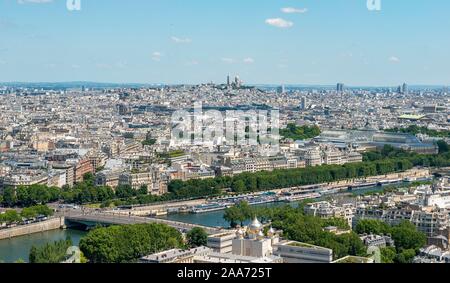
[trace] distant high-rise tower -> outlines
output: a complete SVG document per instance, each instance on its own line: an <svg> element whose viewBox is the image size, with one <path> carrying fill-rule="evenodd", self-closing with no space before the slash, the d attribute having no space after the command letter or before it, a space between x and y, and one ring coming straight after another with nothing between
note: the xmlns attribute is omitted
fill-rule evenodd
<svg viewBox="0 0 450 283"><path fill-rule="evenodd" d="M229 76L228 74L227 79L227 86L231 86L230 74Z"/></svg>
<svg viewBox="0 0 450 283"><path fill-rule="evenodd" d="M343 92L344 90L344 84L342 83L338 83L336 89L337 92Z"/></svg>
<svg viewBox="0 0 450 283"><path fill-rule="evenodd" d="M235 79L235 86L236 88L240 88L242 83L242 82L239 77L240 76L236 76Z"/></svg>
<svg viewBox="0 0 450 283"><path fill-rule="evenodd" d="M406 83L404 83L401 88L401 93L404 94L408 94L409 91L408 86Z"/></svg>
<svg viewBox="0 0 450 283"><path fill-rule="evenodd" d="M307 108L307 102L306 97L302 97L301 100L301 104L300 106L301 110L306 110Z"/></svg>
<svg viewBox="0 0 450 283"><path fill-rule="evenodd" d="M277 91L279 94L283 94L286 93L285 86L283 85L279 87L278 87Z"/></svg>

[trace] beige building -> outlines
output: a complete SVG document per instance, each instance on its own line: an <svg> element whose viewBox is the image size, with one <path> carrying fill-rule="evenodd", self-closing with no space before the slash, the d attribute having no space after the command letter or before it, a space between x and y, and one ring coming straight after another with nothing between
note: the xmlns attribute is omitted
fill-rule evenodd
<svg viewBox="0 0 450 283"><path fill-rule="evenodd" d="M150 172L146 172L136 173L127 172L120 175L119 180L119 185L127 185L131 186L134 190L138 190L139 189L143 186L147 186L149 193L153 192L152 191L153 184L152 179L152 175Z"/></svg>
<svg viewBox="0 0 450 283"><path fill-rule="evenodd" d="M305 210L305 214L322 218L326 219L333 218L341 218L345 219L350 227L352 227L352 225L354 214L354 208L351 204L339 206L332 205L331 203L325 201L319 202L307 204L304 209Z"/></svg>
<svg viewBox="0 0 450 283"><path fill-rule="evenodd" d="M282 257L285 263L331 263L333 260L333 251L330 249L299 242L291 241L284 241L279 243L274 246L274 254L278 256Z"/></svg>
<svg viewBox="0 0 450 283"><path fill-rule="evenodd" d="M207 246L213 250L214 252L223 253L231 253L233 248L233 241L236 237L236 235L233 231L232 233L224 233L212 235L209 236L207 240Z"/></svg>

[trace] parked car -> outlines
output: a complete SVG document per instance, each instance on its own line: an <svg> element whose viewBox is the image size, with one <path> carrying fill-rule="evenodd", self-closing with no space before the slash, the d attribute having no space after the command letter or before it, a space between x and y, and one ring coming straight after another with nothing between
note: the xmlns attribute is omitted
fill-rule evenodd
<svg viewBox="0 0 450 283"><path fill-rule="evenodd" d="M41 222L44 221L48 220L48 217L44 215L41 215L37 217L37 221Z"/></svg>

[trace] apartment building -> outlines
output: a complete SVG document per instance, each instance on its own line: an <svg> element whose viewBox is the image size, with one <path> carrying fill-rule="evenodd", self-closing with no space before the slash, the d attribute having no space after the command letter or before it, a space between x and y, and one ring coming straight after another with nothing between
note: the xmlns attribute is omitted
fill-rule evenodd
<svg viewBox="0 0 450 283"><path fill-rule="evenodd" d="M74 171L74 179L75 183L77 183L82 182L85 174L90 173L94 174L95 172L94 168L92 165L91 161L88 159L81 159L76 163Z"/></svg>
<svg viewBox="0 0 450 283"><path fill-rule="evenodd" d="M352 225L354 214L354 206L351 204L345 204L341 206L336 206L328 202L324 201L323 202L319 202L308 204L304 207L305 214L322 218L326 219L333 218L341 218L345 219L350 227L352 227Z"/></svg>
<svg viewBox="0 0 450 283"><path fill-rule="evenodd" d="M126 185L131 186L134 190L138 190L139 189L143 186L147 186L147 188L150 194L152 191L152 185L153 185L151 172L143 172L137 173L127 172L122 174L119 177L119 186L123 186Z"/></svg>
<svg viewBox="0 0 450 283"><path fill-rule="evenodd" d="M333 251L330 249L299 242L293 241L282 241L274 246L274 254L282 258L285 263L331 263L333 260Z"/></svg>

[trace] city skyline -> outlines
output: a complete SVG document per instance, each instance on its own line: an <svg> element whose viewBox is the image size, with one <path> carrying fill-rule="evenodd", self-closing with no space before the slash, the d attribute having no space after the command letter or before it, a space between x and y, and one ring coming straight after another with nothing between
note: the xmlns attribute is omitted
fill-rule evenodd
<svg viewBox="0 0 450 283"><path fill-rule="evenodd" d="M4 39L0 44L0 82L64 82L83 81L117 83L195 84L207 82L224 83L227 74L239 74L245 84L333 85L341 81L350 86L396 86L406 81L410 85L449 85L447 66L450 62L446 51L450 45L450 40L443 36L450 21L445 15L450 5L447 0L434 1L432 5L423 1L383 1L381 11L369 11L365 1L337 1L333 3L314 1L246 1L242 3L234 0L206 4L202 1L190 1L187 7L178 1L136 1L134 5L126 5L120 1L81 1L81 11L68 11L64 0L34 1L0 1L0 36Z"/></svg>

